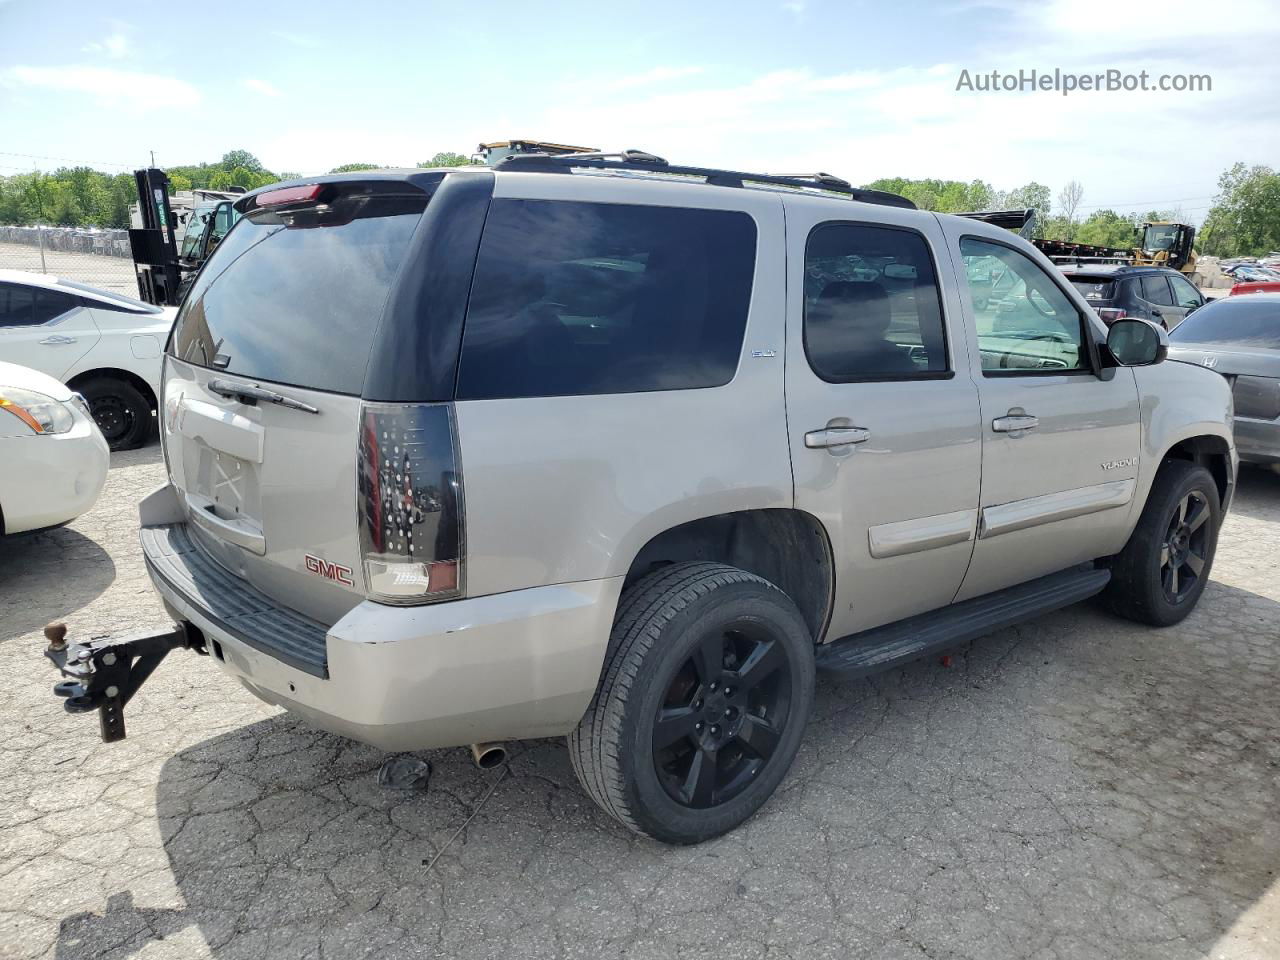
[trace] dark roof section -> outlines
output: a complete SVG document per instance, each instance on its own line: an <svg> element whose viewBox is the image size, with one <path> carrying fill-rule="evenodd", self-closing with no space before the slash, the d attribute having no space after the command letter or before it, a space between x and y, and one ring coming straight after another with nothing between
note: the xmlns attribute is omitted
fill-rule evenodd
<svg viewBox="0 0 1280 960"><path fill-rule="evenodd" d="M620 153L591 153L560 155L525 154L508 157L493 168L500 171L571 173L573 169L593 169L667 175L699 178L707 184L734 187L753 185L779 186L804 190L815 190L843 195L858 201L916 210L916 205L907 198L887 192L853 187L849 182L827 173L792 175L777 175L676 165L670 164L663 158L637 150L628 150Z"/></svg>

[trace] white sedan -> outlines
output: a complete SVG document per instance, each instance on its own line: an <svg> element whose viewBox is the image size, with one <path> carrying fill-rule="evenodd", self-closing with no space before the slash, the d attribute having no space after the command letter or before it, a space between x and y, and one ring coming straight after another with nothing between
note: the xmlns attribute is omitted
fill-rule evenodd
<svg viewBox="0 0 1280 960"><path fill-rule="evenodd" d="M0 269L0 361L20 364L53 376L84 397L112 449L127 449L143 445L152 435L163 348L177 309L156 307L130 297L52 276Z"/></svg>
<svg viewBox="0 0 1280 960"><path fill-rule="evenodd" d="M94 505L105 482L109 458L109 446L94 421L83 398L52 377L16 364L0 362L0 479L0 533L7 535L60 525L76 518Z"/></svg>

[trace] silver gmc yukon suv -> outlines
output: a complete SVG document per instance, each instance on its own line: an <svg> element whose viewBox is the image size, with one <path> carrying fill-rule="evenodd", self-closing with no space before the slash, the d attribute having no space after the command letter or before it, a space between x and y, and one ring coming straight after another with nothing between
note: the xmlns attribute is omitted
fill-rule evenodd
<svg viewBox="0 0 1280 960"><path fill-rule="evenodd" d="M181 308L165 356L160 421L169 482L141 503L141 545L151 577L176 625L166 632L69 644L55 627L49 654L71 679L58 687L70 710L100 710L104 738L123 736L122 706L169 649L194 647L258 696L322 728L393 752L565 735L574 768L592 799L626 826L670 843L700 842L743 823L775 790L795 756L813 701L816 669L865 674L952 648L993 630L1098 594L1114 613L1157 627L1185 618L1203 592L1236 473L1230 388L1213 371L1165 360L1165 332L1144 320L1119 320L1108 330L1050 261L1017 236L980 221L919 211L901 197L853 188L833 176L781 177L678 166L638 153L513 157L495 167L348 174L267 187L237 201L242 217L205 265Z"/></svg>

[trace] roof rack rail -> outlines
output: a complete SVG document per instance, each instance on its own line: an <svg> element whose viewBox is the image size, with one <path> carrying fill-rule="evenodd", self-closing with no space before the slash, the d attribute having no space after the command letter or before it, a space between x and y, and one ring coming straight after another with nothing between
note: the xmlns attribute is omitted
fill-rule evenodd
<svg viewBox="0 0 1280 960"><path fill-rule="evenodd" d="M618 153L524 154L507 157L497 164L495 169L512 171L565 173L575 168L645 172L700 177L709 185L743 187L749 184L773 185L804 189L818 189L826 192L842 194L859 201L916 210L916 205L907 198L888 192L853 187L849 182L830 174L822 173L794 175L778 175L668 164L665 159L641 150L625 150Z"/></svg>

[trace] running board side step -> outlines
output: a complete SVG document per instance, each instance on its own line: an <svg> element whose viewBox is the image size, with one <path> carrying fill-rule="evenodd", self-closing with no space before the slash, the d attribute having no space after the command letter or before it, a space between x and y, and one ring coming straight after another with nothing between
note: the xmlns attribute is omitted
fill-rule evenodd
<svg viewBox="0 0 1280 960"><path fill-rule="evenodd" d="M1104 589L1112 577L1109 570L1088 567L1065 571L890 624L847 636L818 648L815 654L818 669L855 676L865 676L950 649L1001 629L1092 597Z"/></svg>

